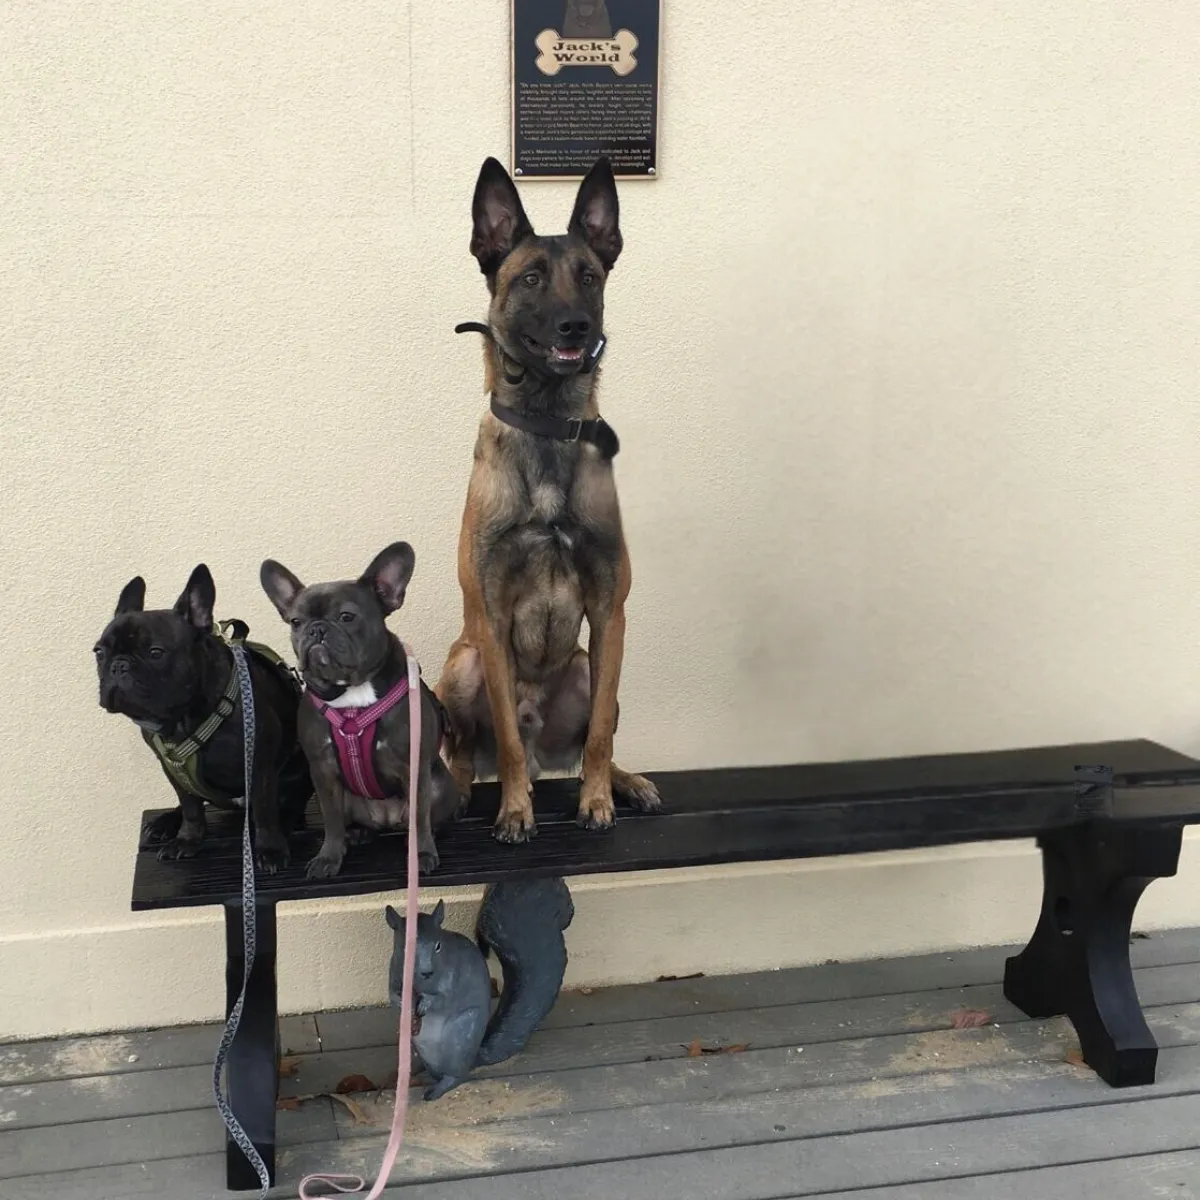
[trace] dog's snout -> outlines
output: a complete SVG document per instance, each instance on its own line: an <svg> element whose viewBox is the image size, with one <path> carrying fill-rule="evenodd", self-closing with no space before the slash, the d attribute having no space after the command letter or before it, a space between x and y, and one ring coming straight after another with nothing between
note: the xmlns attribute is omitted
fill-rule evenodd
<svg viewBox="0 0 1200 1200"><path fill-rule="evenodd" d="M326 640L327 628L323 623L314 623L309 628L308 632L311 643L322 643Z"/></svg>
<svg viewBox="0 0 1200 1200"><path fill-rule="evenodd" d="M127 676L130 672L130 664L127 658L123 657L118 657L113 659L110 665L110 675L115 678L121 678Z"/></svg>
<svg viewBox="0 0 1200 1200"><path fill-rule="evenodd" d="M556 330L559 335L565 338L574 338L581 339L587 336L591 328L591 320L587 314L579 311L565 314L556 324Z"/></svg>

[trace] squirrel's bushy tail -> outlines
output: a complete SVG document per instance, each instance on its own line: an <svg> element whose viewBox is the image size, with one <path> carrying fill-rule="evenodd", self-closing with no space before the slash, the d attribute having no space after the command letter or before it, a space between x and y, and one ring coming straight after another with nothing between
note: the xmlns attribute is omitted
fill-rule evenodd
<svg viewBox="0 0 1200 1200"><path fill-rule="evenodd" d="M506 881L487 889L477 924L477 940L485 955L492 949L501 963L503 986L498 1005L491 1018L476 1062L479 1066L496 1064L519 1052L556 1002L568 960L563 932L574 917L573 901L563 879Z"/></svg>

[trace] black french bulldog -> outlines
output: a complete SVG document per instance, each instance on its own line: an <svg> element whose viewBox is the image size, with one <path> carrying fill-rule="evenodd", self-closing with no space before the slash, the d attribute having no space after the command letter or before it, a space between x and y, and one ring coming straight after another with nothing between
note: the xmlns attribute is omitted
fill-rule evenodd
<svg viewBox="0 0 1200 1200"><path fill-rule="evenodd" d="M197 565L173 609L144 611L145 583L139 575L121 591L114 616L94 648L99 679L99 701L107 711L126 715L140 727L178 797L179 808L156 819L141 831L144 845L160 844L159 859L174 860L196 856L205 835L205 802L227 809L239 808L244 792L244 746L242 704L233 655L228 645L214 630L215 585L207 566ZM245 643L255 703L256 735L250 804L257 866L268 875L289 864L290 853L283 822L291 830L301 827L313 784L295 731L301 688L281 660L273 661L265 648Z"/></svg>
<svg viewBox="0 0 1200 1200"><path fill-rule="evenodd" d="M264 590L291 629L292 646L309 695L300 707L298 727L324 817L324 841L319 854L308 863L309 878L332 878L341 870L348 842L363 842L375 832L404 827L407 822L410 754L408 696L397 699L380 715L372 737L361 734L360 759L349 761L358 778L347 775L333 727L361 715L391 695L408 673L403 645L387 628L386 617L402 606L416 560L410 545L398 541L379 553L358 580L303 585L287 568L269 558L261 565L260 578ZM446 717L432 691L421 681L421 735L418 787L418 840L421 873L435 871L439 860L432 832L459 813L460 794L439 753Z"/></svg>

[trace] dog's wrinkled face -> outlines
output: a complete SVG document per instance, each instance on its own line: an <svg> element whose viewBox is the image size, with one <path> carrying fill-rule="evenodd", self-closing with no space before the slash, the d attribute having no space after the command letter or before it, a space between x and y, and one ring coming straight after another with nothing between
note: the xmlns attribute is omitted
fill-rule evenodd
<svg viewBox="0 0 1200 1200"><path fill-rule="evenodd" d="M173 609L144 611L145 583L139 576L129 582L121 592L114 616L94 648L99 681L99 702L107 711L124 714L150 730L166 728L187 713L199 697L203 683L201 652L203 639L211 633L216 590L210 573L204 564L197 566Z"/></svg>
<svg viewBox="0 0 1200 1200"><path fill-rule="evenodd" d="M490 323L508 356L524 366L562 376L577 374L602 335L604 284L622 249L617 190L608 160L600 159L581 183L566 235L539 237L533 232L512 179L498 161L490 157L481 168L474 196L471 249L487 279L492 296Z"/></svg>
<svg viewBox="0 0 1200 1200"><path fill-rule="evenodd" d="M408 543L395 543L379 554L358 580L315 584L307 587L277 561L265 560L259 574L264 590L291 629L291 640L299 669L308 687L321 699L332 700L348 688L368 682L384 665L390 645L386 616L401 607L416 559Z"/></svg>

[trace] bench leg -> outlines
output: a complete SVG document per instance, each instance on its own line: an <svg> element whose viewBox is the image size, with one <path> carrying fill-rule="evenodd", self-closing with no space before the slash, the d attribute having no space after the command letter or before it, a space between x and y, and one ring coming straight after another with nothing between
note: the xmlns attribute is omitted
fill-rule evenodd
<svg viewBox="0 0 1200 1200"><path fill-rule="evenodd" d="M1045 1018L1065 1014L1070 1018L1079 1037L1084 1060L1113 1088L1153 1083L1159 1049L1142 1013L1133 978L1129 949L1132 918L1141 893L1153 879L1175 874L1182 841L1182 828L1090 825L1049 832L1037 839L1043 857L1044 893L1040 920L1026 949L1006 962L1004 991L1007 998L1032 1018Z"/></svg>
<svg viewBox="0 0 1200 1200"><path fill-rule="evenodd" d="M273 901L257 904L256 952L240 1023L227 1057L227 1088L231 1108L269 1170L273 1185L275 1178L275 1127L279 1072L279 1038L276 981L276 915ZM231 1011L241 991L244 969L242 914L240 903L225 906L227 957L226 977L227 1015ZM258 1175L242 1151L227 1136L226 1161L228 1189L237 1191L260 1190Z"/></svg>

